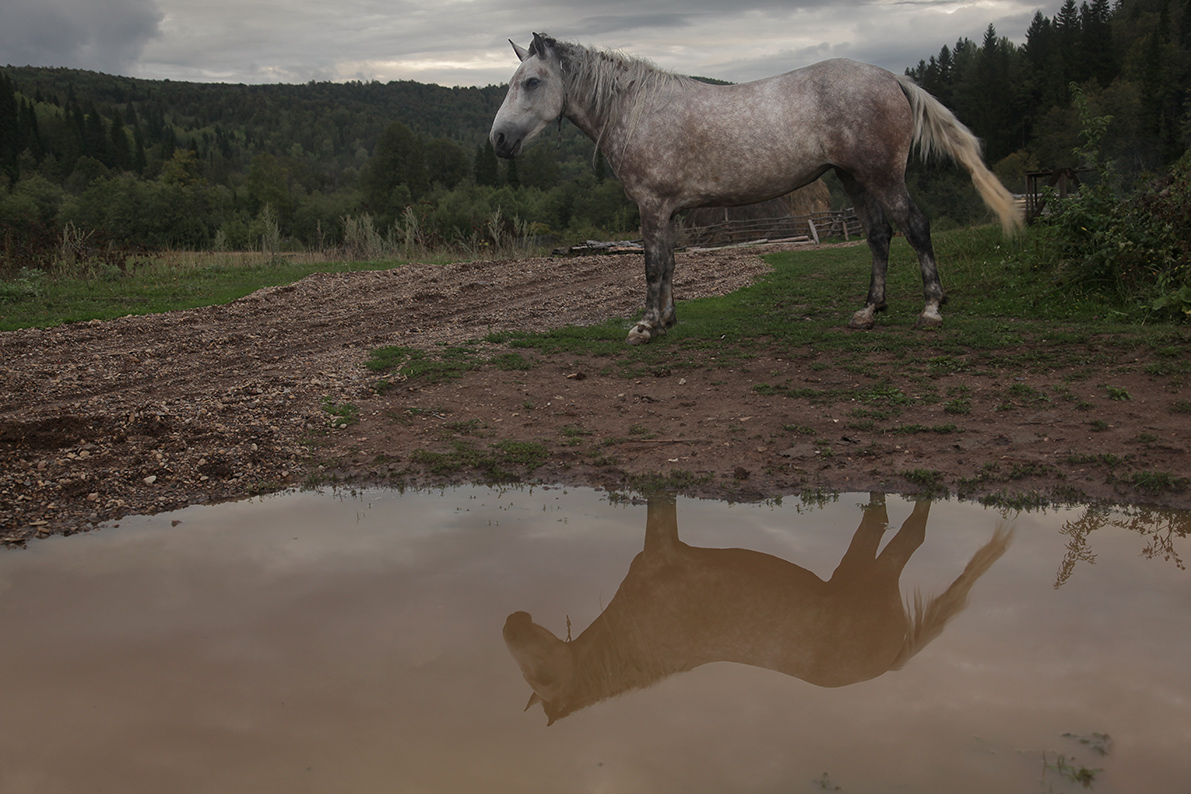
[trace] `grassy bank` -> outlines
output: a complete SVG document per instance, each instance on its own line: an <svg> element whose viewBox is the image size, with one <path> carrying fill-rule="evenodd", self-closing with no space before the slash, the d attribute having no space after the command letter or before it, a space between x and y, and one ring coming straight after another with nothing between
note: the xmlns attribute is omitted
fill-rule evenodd
<svg viewBox="0 0 1191 794"><path fill-rule="evenodd" d="M744 352L755 344L814 345L821 350L886 351L918 346L922 336L889 333L912 327L922 304L920 274L912 251L900 236L893 244L888 285L888 312L880 316L874 334L845 334L842 326L864 298L869 276L869 256L866 246L783 252L766 256L776 271L754 285L727 296L679 302L679 324L657 343L629 350L622 344L628 320L616 317L600 325L541 334L503 334L489 341L549 351L615 354L640 363L665 360L684 348L716 347ZM1008 242L992 227L944 232L935 236L942 280L949 296L943 328L923 332L937 345L982 349L1010 348L1026 337L1056 341L1109 331L1162 344L1161 339L1186 340L1186 325L1152 321L1143 307L1120 306L1094 295L1075 296L1045 272L1032 267L1021 244ZM175 254L143 259L124 269L86 262L52 273L28 272L0 285L0 331L228 303L263 287L292 283L312 273L397 268L401 261L345 262L292 257L234 254L187 255Z"/></svg>
<svg viewBox="0 0 1191 794"><path fill-rule="evenodd" d="M656 343L628 349L622 342L631 322L621 317L593 327L563 329L545 334L502 334L488 340L546 352L601 353L617 357L627 368L681 367L681 351L715 349L723 359L746 355L760 345L792 349L810 346L823 355L897 357L921 350L925 339L939 352L995 351L1007 364L1040 356L1063 356L1063 343L1085 341L1095 335L1113 334L1112 346L1167 348L1191 342L1191 330L1186 323L1155 321L1144 307L1122 306L1095 294L1075 295L1046 272L1031 266L1024 244L1006 241L995 227L986 227L936 234L936 251L943 283L948 294L943 327L927 330L913 327L923 304L921 278L915 255L903 238L895 238L889 271L887 312L878 316L877 328L868 333L850 333L845 326L853 311L860 307L867 290L870 271L868 250L864 245L807 251L790 251L766 255L775 272L753 285L727 296L678 302L679 323Z"/></svg>

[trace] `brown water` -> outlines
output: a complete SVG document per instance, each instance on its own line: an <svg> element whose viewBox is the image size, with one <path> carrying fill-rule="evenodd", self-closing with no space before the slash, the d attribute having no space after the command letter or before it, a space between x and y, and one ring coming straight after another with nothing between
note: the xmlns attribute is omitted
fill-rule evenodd
<svg viewBox="0 0 1191 794"><path fill-rule="evenodd" d="M872 560L880 508L865 509L870 495L848 494L829 504L735 505L689 500L623 505L587 490L475 488L429 493L301 493L129 520L90 535L46 540L0 555L0 794L183 792L721 792L1019 792L1082 791L1081 769L1095 792L1180 792L1191 776L1191 599L1185 514L1098 514L1079 507L1010 516L967 503L935 502L928 510L890 495L880 562ZM950 621L903 660L904 619L895 588L932 602ZM535 682L548 699L570 700L570 714L548 703L524 710L532 680L560 656L570 660ZM628 572L648 535L652 549Z"/></svg>

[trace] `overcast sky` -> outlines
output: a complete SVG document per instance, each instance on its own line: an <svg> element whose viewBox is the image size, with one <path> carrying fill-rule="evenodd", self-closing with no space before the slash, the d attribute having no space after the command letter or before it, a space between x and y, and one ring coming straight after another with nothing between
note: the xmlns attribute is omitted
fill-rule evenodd
<svg viewBox="0 0 1191 794"><path fill-rule="evenodd" d="M72 67L153 79L246 83L407 79L450 86L504 84L517 64L507 38L526 46L533 31L642 56L671 71L736 81L750 80L840 55L872 63L900 72L964 36L979 42L989 22L1000 34L1020 43L1036 9L1052 17L1061 3L1053 0L1043 5L1027 0L691 0L552 2L525 3L520 0L59 0L1 0L0 5L0 64Z"/></svg>

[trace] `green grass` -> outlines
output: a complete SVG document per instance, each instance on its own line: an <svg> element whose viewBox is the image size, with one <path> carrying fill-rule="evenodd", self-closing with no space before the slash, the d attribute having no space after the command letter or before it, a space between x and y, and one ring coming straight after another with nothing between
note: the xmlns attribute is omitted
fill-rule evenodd
<svg viewBox="0 0 1191 794"><path fill-rule="evenodd" d="M947 490L943 474L936 470L918 468L901 472L902 476L909 482L919 487L920 491L927 494L945 494Z"/></svg>
<svg viewBox="0 0 1191 794"><path fill-rule="evenodd" d="M971 413L971 399L964 397L960 397L948 401L943 404L944 411L950 414L963 415Z"/></svg>
<svg viewBox="0 0 1191 794"><path fill-rule="evenodd" d="M962 432L954 423L949 423L942 425L925 426L920 424L902 425L891 428L889 432L896 434L908 435L926 433L946 434Z"/></svg>
<svg viewBox="0 0 1191 794"><path fill-rule="evenodd" d="M31 327L51 327L66 323L96 319L105 320L132 314L148 314L229 303L264 287L290 284L316 272L340 272L389 269L401 263L354 262L295 263L280 257L243 264L235 262L233 256L213 254L197 260L176 255L164 255L136 260L126 269L100 265L85 265L50 274L34 273L0 285L0 331Z"/></svg>
<svg viewBox="0 0 1191 794"><path fill-rule="evenodd" d="M1186 490L1190 481L1187 477L1182 477L1166 472L1134 472L1127 480L1140 490L1152 493L1175 492L1181 492Z"/></svg>
<svg viewBox="0 0 1191 794"><path fill-rule="evenodd" d="M888 290L889 311L879 316L877 328L870 333L852 333L844 327L868 290L869 252L865 246L782 252L765 256L775 272L732 294L678 303L679 323L650 345L627 347L623 340L634 318L621 318L585 328L568 328L542 334L502 333L486 339L517 349L535 348L545 354L560 353L614 357L620 373L630 378L682 365L683 352L712 351L722 367L741 366L763 349L800 355L812 348L819 358L809 364L812 370L840 369L878 382L888 375L879 360L918 359L926 341L934 351L917 363L927 377L944 378L953 373L1001 369L1015 374L1046 372L1065 365L1100 369L1114 361L1111 350L1091 357L1083 344L1094 338L1114 338L1114 347L1138 346L1167 351L1191 343L1191 331L1184 325L1127 322L1127 313L1105 301L1076 297L1056 288L1046 274L1032 269L1019 249L1001 238L999 230L989 227L936 234L935 245L943 280L950 297L943 327L927 331L913 327L922 305L920 276L915 255L903 239L897 238L892 249ZM827 404L857 397L856 393L771 382L754 386L759 394L790 396ZM1022 383L1008 392L1018 403L1046 403L1047 396ZM955 395L945 408L954 414L971 410L968 397ZM898 396L884 394L883 405L896 407ZM867 392L867 399L882 401L879 390Z"/></svg>
<svg viewBox="0 0 1191 794"><path fill-rule="evenodd" d="M479 368L483 362L476 347L463 345L441 347L437 352L433 353L405 346L387 346L373 350L365 366L376 372L394 372L407 379L419 378L426 383L437 383L457 378L466 372Z"/></svg>
<svg viewBox="0 0 1191 794"><path fill-rule="evenodd" d="M1033 403L1038 404L1050 402L1050 398L1046 394L1023 383L1016 383L1010 386L1008 390L1010 397L1024 403Z"/></svg>
<svg viewBox="0 0 1191 794"><path fill-rule="evenodd" d="M517 352L510 352L495 356L491 360L492 364L501 370L510 371L526 371L533 368L534 362L526 358Z"/></svg>
<svg viewBox="0 0 1191 794"><path fill-rule="evenodd" d="M333 428L343 428L359 422L359 407L350 403L336 403L329 399L325 399L322 404L322 408L329 416L328 425Z"/></svg>
<svg viewBox="0 0 1191 794"><path fill-rule="evenodd" d="M1128 323L1128 312L1107 302L1075 297L1055 286L1047 274L1033 269L1017 244L1006 242L994 226L938 233L933 240L948 298L944 327L926 333L913 327L923 301L917 259L904 239L896 237L891 252L888 287L889 311L879 317L876 333L848 333L843 326L867 293L870 254L864 245L766 255L775 272L730 295L680 302L680 323L655 343L626 351L623 342L632 318L615 318L593 326L566 328L543 334L504 332L490 334L484 341L519 349L615 356L631 364L674 365L676 350L711 350L726 358L742 357L758 344L811 345L824 356L840 350L858 356L849 362L852 367L867 367L866 356L920 353L923 338L937 348L929 363L930 374L939 376L973 367L972 350L998 350L1011 357L1016 344L1046 340L1058 346L1123 331L1172 363L1155 369L1155 374L1184 369L1167 351L1184 350L1189 338L1184 326ZM290 283L314 272L335 272L393 267L399 263L294 263L278 258L239 265L210 256L180 264L165 256L141 261L128 270L75 268L72 273L6 283L5 302L0 303L0 330L226 303L266 286ZM1005 361L1029 366L1041 364L1032 353Z"/></svg>
<svg viewBox="0 0 1191 794"><path fill-rule="evenodd" d="M490 482L516 482L543 464L549 458L549 450L544 445L530 442L505 441L494 444L485 449L479 448L470 442L462 440L453 440L449 451L416 450L410 457L413 462L423 465L430 473L441 476L455 474L465 471L476 471Z"/></svg>
<svg viewBox="0 0 1191 794"><path fill-rule="evenodd" d="M627 491L647 495L663 492L680 491L706 484L714 480L710 474L697 474L685 469L675 469L664 473L653 473L637 475L626 475L624 486Z"/></svg>
<svg viewBox="0 0 1191 794"><path fill-rule="evenodd" d="M471 419L452 422L448 422L443 425L444 432L458 435L479 436L486 426L480 419Z"/></svg>
<svg viewBox="0 0 1191 794"><path fill-rule="evenodd" d="M1127 390L1123 388L1109 385L1105 385L1104 388L1109 399L1117 401L1128 401L1132 399L1131 396Z"/></svg>

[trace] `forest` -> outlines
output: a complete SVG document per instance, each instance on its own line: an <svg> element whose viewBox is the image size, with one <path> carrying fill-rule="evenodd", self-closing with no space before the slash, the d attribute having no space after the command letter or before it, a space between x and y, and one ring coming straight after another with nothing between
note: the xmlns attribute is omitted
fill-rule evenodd
<svg viewBox="0 0 1191 794"><path fill-rule="evenodd" d="M326 249L346 245L361 234L434 246L480 247L503 235L520 234L550 240L634 234L638 216L594 147L569 124L547 134L518 161L497 161L485 136L506 88L447 88L406 81L253 85L201 84L137 79L69 69L9 66L0 70L0 275L10 277L23 267L48 268L64 247L122 253L162 250ZM1131 191L1166 173L1185 156L1191 135L1191 0L1096 0L1080 4L1066 0L1052 18L1038 11L1021 46L1000 35L990 24L979 42L963 38L905 71L952 109L984 141L986 158L1011 191L1021 192L1030 170L1091 167L1090 158L1101 157L1117 193ZM948 165L916 163L910 177L911 191L938 228L985 221L984 211L964 175ZM1095 153L1088 146L1088 125L1098 120Z"/></svg>

